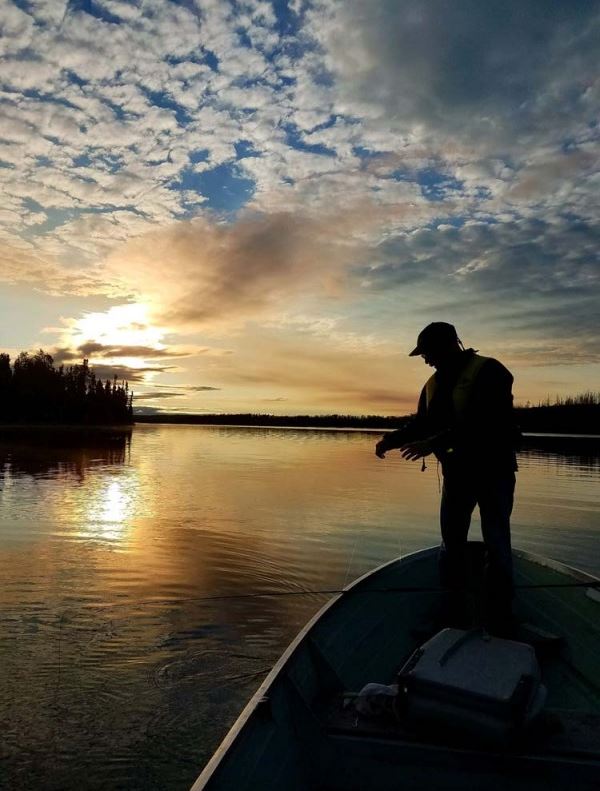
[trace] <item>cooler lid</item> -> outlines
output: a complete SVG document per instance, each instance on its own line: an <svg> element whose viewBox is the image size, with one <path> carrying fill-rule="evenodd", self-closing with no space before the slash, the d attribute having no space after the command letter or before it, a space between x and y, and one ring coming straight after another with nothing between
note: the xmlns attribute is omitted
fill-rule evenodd
<svg viewBox="0 0 600 791"><path fill-rule="evenodd" d="M401 676L415 681L420 685L432 685L478 695L500 701L507 701L511 699L519 682L524 675L539 679L539 667L532 647L523 643L492 637L477 630L467 631L447 628L441 631L422 646L418 657L413 656L400 672Z"/></svg>

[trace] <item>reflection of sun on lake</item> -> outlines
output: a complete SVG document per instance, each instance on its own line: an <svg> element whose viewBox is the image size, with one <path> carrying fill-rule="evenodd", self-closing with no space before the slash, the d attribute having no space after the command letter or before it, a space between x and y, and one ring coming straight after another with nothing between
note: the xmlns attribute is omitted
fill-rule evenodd
<svg viewBox="0 0 600 791"><path fill-rule="evenodd" d="M124 538L136 513L138 499L138 481L132 476L119 476L102 480L96 490L88 493L88 503L86 525L86 535L104 539L115 540Z"/></svg>

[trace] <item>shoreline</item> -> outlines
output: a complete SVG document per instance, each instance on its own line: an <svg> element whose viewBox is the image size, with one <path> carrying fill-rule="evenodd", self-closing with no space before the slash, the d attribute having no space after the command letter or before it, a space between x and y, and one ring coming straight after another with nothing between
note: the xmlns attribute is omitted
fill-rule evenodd
<svg viewBox="0 0 600 791"><path fill-rule="evenodd" d="M142 421L139 425L182 426L199 426L209 428L229 428L260 429L264 430L275 429L294 430L366 433L382 434L395 430L390 428L368 427L344 427L308 425L269 424L207 423L175 421L164 422L154 421L150 422ZM600 434L584 434L560 432L522 432L523 439L555 439L596 440L600 441Z"/></svg>
<svg viewBox="0 0 600 791"><path fill-rule="evenodd" d="M0 440L3 434L47 433L80 434L86 433L101 434L130 434L137 425L184 426L196 425L211 428L273 429L366 433L382 434L396 430L388 426L348 425L335 426L333 425L310 423L303 424L286 422L284 417L281 422L260 422L254 423L199 420L193 415L188 421L179 416L174 420L144 417L131 424L48 424L41 423L31 424L0 424ZM522 431L523 440L533 440L538 441L567 439L571 440L600 441L600 434L553 431ZM406 418L398 418L399 423Z"/></svg>
<svg viewBox="0 0 600 791"><path fill-rule="evenodd" d="M62 424L36 423L28 424L22 423L17 424L0 424L0 432L4 432L29 430L78 431L91 430L89 431L124 432L132 430L135 424Z"/></svg>

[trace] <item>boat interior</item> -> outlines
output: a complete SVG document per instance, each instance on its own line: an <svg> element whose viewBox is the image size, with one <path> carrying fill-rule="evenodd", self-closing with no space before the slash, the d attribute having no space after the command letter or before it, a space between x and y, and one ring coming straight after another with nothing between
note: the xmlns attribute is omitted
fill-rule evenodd
<svg viewBox="0 0 600 791"><path fill-rule="evenodd" d="M399 559L358 580L307 627L281 661L264 694L255 700L245 724L230 747L240 760L224 762L217 774L226 782L218 788L342 791L386 791L390 789L462 789L475 786L490 789L564 789L567 784L579 791L600 789L600 590L596 579L527 553L515 551L515 614L522 629L522 642L528 641L536 650L548 696L542 714L528 731L497 747L479 746L450 729L407 727L397 715L370 718L359 715L349 701L368 682L392 684L401 666L424 640L424 629L433 622L441 606L436 550L430 549ZM483 545L472 543L469 550L472 575L473 628L477 628L477 605L483 558Z"/></svg>

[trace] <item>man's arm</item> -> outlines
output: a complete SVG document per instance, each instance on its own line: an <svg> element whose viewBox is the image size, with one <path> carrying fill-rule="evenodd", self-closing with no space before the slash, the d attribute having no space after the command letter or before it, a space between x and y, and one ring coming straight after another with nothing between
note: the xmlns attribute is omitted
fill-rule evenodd
<svg viewBox="0 0 600 791"><path fill-rule="evenodd" d="M407 443L418 439L423 436L424 429L425 401L424 388L420 396L417 414L410 419L403 427L392 432L386 433L377 444L375 452L379 458L384 458L387 451L403 447Z"/></svg>

